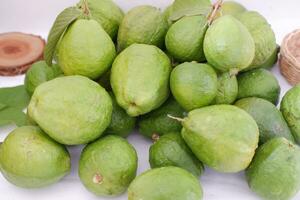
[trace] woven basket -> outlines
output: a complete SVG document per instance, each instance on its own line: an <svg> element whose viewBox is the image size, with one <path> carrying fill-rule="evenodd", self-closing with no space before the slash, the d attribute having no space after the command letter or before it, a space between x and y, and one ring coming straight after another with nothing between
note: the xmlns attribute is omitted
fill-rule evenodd
<svg viewBox="0 0 300 200"><path fill-rule="evenodd" d="M284 39L281 46L280 52L280 56L279 60L280 70L282 74L291 85L295 85L299 83L300 83L300 29L298 29L287 35Z"/></svg>

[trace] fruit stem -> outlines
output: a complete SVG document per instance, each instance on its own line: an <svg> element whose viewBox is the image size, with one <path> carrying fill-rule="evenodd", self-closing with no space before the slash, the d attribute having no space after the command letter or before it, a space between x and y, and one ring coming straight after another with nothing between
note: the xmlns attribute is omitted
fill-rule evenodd
<svg viewBox="0 0 300 200"><path fill-rule="evenodd" d="M86 17L90 17L90 12L87 0L83 0L83 4L82 7L83 13Z"/></svg>
<svg viewBox="0 0 300 200"><path fill-rule="evenodd" d="M185 120L182 118L175 117L169 114L167 114L168 117L172 119L176 120L180 122L184 122Z"/></svg>
<svg viewBox="0 0 300 200"><path fill-rule="evenodd" d="M239 70L235 68L233 69L231 69L229 73L230 77L236 76L238 74Z"/></svg>
<svg viewBox="0 0 300 200"><path fill-rule="evenodd" d="M214 20L216 15L218 11L221 7L223 3L223 0L219 0L214 4L213 5L212 10L210 14L208 16L208 25L211 25Z"/></svg>
<svg viewBox="0 0 300 200"><path fill-rule="evenodd" d="M158 141L160 138L160 136L156 133L155 132L152 136L152 141L153 139L154 143Z"/></svg>

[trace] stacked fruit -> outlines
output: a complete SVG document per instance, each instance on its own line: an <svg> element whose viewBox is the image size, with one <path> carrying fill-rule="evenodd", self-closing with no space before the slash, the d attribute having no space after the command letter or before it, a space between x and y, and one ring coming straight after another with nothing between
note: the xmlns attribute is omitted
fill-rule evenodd
<svg viewBox="0 0 300 200"><path fill-rule="evenodd" d="M266 69L277 61L277 47L274 33L265 18L255 11L248 11L239 3L218 1L214 6L209 0L177 0L163 12L153 6L141 6L134 8L125 14L110 0L81 0L77 6L65 9L57 18L50 32L45 52L45 60L34 64L26 74L25 85L32 97L27 112L32 125L18 128L9 134L0 148L0 167L5 178L15 185L28 188L45 186L57 181L70 172L70 157L64 145L87 144L82 152L79 163L79 176L86 188L97 195L111 196L120 195L128 189L128 200L202 200L202 188L197 179L204 171L203 164L219 172L234 173L246 170L247 180L251 189L265 199L272 200L284 200L292 198L300 189L300 149L295 142L300 142L300 85L293 88L284 97L281 104L281 112L275 107L279 99L280 87L274 75ZM155 141L150 150L150 164L152 169L135 178L138 158L135 149L122 137L126 137L135 129L136 120L141 134Z"/></svg>

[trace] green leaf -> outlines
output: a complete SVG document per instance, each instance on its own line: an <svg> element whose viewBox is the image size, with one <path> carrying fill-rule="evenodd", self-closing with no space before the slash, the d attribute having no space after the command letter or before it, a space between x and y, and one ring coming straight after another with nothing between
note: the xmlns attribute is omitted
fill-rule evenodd
<svg viewBox="0 0 300 200"><path fill-rule="evenodd" d="M207 16L210 12L212 9L212 5L210 1L211 0L175 0L173 4L172 12L170 16L170 18L172 21L176 21L181 18L185 16L203 15Z"/></svg>
<svg viewBox="0 0 300 200"><path fill-rule="evenodd" d="M27 118L26 114L19 109L17 108L9 107L0 111L0 126L12 124L14 124L18 126L23 126L27 124Z"/></svg>
<svg viewBox="0 0 300 200"><path fill-rule="evenodd" d="M72 22L76 20L81 14L81 12L78 8L74 7L69 7L62 11L57 17L51 29L49 34L47 43L44 52L44 56L46 63L50 66L52 66L52 62L54 53L58 42L64 32Z"/></svg>
<svg viewBox="0 0 300 200"><path fill-rule="evenodd" d="M28 104L30 100L30 97L26 90L24 85L20 85L20 86L5 88L0 88L0 110L1 110L5 107L14 107L19 109L20 110L24 109Z"/></svg>

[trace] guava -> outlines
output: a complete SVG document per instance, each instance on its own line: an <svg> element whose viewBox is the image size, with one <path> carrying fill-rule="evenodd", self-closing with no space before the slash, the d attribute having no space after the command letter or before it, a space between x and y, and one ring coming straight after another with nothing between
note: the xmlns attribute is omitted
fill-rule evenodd
<svg viewBox="0 0 300 200"><path fill-rule="evenodd" d="M116 55L115 47L113 42L107 33L106 33L98 22L92 19L79 19L72 23L69 27L64 34L58 45L57 50L57 55L58 63L65 75L80 75L88 77L92 79L96 79L98 78L107 71L108 71Z"/></svg>
<svg viewBox="0 0 300 200"><path fill-rule="evenodd" d="M167 133L174 132L180 132L180 131L182 127L180 122L173 120L167 116L171 115L179 117L183 117L185 112L183 108L176 102L174 98L170 97L162 106L155 110L145 115L142 115L139 119L138 123L139 129L139 133L147 137L152 138L153 135L163 135Z"/></svg>
<svg viewBox="0 0 300 200"><path fill-rule="evenodd" d="M238 17L238 18L247 28L251 34L254 40L255 44L255 56L252 62L252 64L245 70L256 68L264 64L276 49L276 40L275 35L271 27L265 18L257 12L253 11L242 12Z"/></svg>
<svg viewBox="0 0 300 200"><path fill-rule="evenodd" d="M270 140L264 144L258 149L254 158L251 164L246 172L247 180L250 188L262 198L266 200L289 200L293 198L297 193L300 189L300 148L284 138L275 138Z"/></svg>
<svg viewBox="0 0 300 200"><path fill-rule="evenodd" d="M213 169L220 172L231 173L242 171L248 167L253 157L259 141L259 132L258 127L254 119L245 111L237 107L230 105L215 105L194 110L189 113L187 117L181 120L182 122L183 128L181 133L184 140L199 160Z"/></svg>
<svg viewBox="0 0 300 200"><path fill-rule="evenodd" d="M171 56L176 60L180 62L197 61L205 61L205 58L203 50L203 44L204 36L208 27L207 24L207 20L205 16L201 15L200 16L196 16L184 17L179 20L172 25L168 31L166 35L165 41L166 47Z"/></svg>
<svg viewBox="0 0 300 200"><path fill-rule="evenodd" d="M244 6L237 2L233 1L225 1L222 5L220 10L219 11L221 16L228 15L236 16L246 11L246 8Z"/></svg>
<svg viewBox="0 0 300 200"><path fill-rule="evenodd" d="M235 103L235 105L249 113L253 117L257 124L259 129L259 143L262 144L275 137L284 137L294 143L294 139L285 120L284 119L281 112L270 102L266 100L260 98L252 97L249 98L245 98L240 100Z"/></svg>
<svg viewBox="0 0 300 200"><path fill-rule="evenodd" d="M145 114L159 107L167 100L169 93L169 78L171 70L171 65L170 60L166 54L158 48L156 46L143 44L133 44L118 55L113 64L111 71L111 85L117 101L120 106L132 117Z"/></svg>
<svg viewBox="0 0 300 200"><path fill-rule="evenodd" d="M237 79L235 75L230 75L230 73L226 72L218 76L218 87L217 94L214 100L214 104L232 104L236 100L238 93L238 84Z"/></svg>
<svg viewBox="0 0 300 200"><path fill-rule="evenodd" d="M255 69L242 73L237 76L238 82L239 91L238 92L238 99L249 97L257 97L265 99L271 102L276 105L278 102L279 97L280 93L280 86L278 81L274 75L269 71L265 69Z"/></svg>
<svg viewBox="0 0 300 200"><path fill-rule="evenodd" d="M163 12L163 15L168 24L169 28L172 24L172 19L171 21L170 17L172 13L172 9L173 9L172 5L168 6Z"/></svg>
<svg viewBox="0 0 300 200"><path fill-rule="evenodd" d="M277 44L277 47L273 52L272 54L264 63L257 67L258 68L264 68L269 69L273 67L277 62L278 60L278 56L280 49L280 48Z"/></svg>
<svg viewBox="0 0 300 200"><path fill-rule="evenodd" d="M195 156L189 148L185 143L180 134L180 132L176 133L169 133L162 136L158 138L150 148L149 151L149 161L152 168L156 168L169 166L173 166L180 167L190 172L195 176L199 176L203 173L204 169L202 164Z"/></svg>
<svg viewBox="0 0 300 200"><path fill-rule="evenodd" d="M62 145L56 142L49 137L39 128L35 126L24 126L15 129L6 137L0 148L0 159L1 171L4 177L11 183L19 187L28 188L34 188L43 187L57 182L69 173L71 167L70 156L66 148Z"/></svg>
<svg viewBox="0 0 300 200"><path fill-rule="evenodd" d="M111 91L110 95L112 100L113 109L112 112L112 116L110 124L106 130L105 129L105 134L117 135L122 137L126 137L132 132L135 127L136 122L136 118L132 117L129 116L124 109L119 106L116 101L115 97Z"/></svg>
<svg viewBox="0 0 300 200"><path fill-rule="evenodd" d="M176 200L201 200L203 195L202 194L202 188L197 178L187 171L183 169L176 167L171 166L167 167L163 167L149 170L136 177L130 185L128 189L128 200L165 200L169 199Z"/></svg>
<svg viewBox="0 0 300 200"><path fill-rule="evenodd" d="M211 66L207 64L201 64L193 62L189 63L184 63L179 65L175 67L171 74L170 81L170 86L172 93L174 97L177 101L184 109L188 111L205 106L210 105L216 96L217 92L218 83L217 82L217 74Z"/></svg>
<svg viewBox="0 0 300 200"><path fill-rule="evenodd" d="M97 83L85 77L76 75L78 76L69 76L57 78L44 83L37 87L32 97L28 107L28 114L47 134L55 140L63 144L74 145L87 143L94 140L100 136L109 125L112 114L112 103L109 94Z"/></svg>
<svg viewBox="0 0 300 200"><path fill-rule="evenodd" d="M284 117L287 122L290 129L293 135L297 142L298 143L300 144L300 85L296 85L296 86L289 90L284 96L281 102L281 104L280 109Z"/></svg>
<svg viewBox="0 0 300 200"><path fill-rule="evenodd" d="M49 67L46 63L45 61L38 61L32 65L26 73L24 84L27 91L30 95L32 95L36 87L42 83L53 79L63 74L60 68L57 64L53 64L52 67Z"/></svg>
<svg viewBox="0 0 300 200"><path fill-rule="evenodd" d="M248 30L240 21L229 15L225 15L215 20L212 24L208 29L205 36L203 45L204 49L205 56L209 64L210 64L218 70L223 72L230 71L237 72L235 71L240 71L248 67L252 63L255 53L255 44L253 38Z"/></svg>
<svg viewBox="0 0 300 200"><path fill-rule="evenodd" d="M163 15L159 9L152 6L139 6L130 10L125 16L120 26L118 36L118 52L123 50L132 44L136 43L154 45L159 47L163 47L164 43L165 35L168 29L168 24L166 19Z"/></svg>
<svg viewBox="0 0 300 200"><path fill-rule="evenodd" d="M99 23L102 27L110 36L113 40L116 38L118 32L119 26L122 21L124 14L122 10L111 0L87 0L87 2L91 17ZM78 6L82 6L83 5L85 0L81 0Z"/></svg>
<svg viewBox="0 0 300 200"><path fill-rule="evenodd" d="M84 149L80 157L79 166L79 175L80 179L86 188L91 192L99 196L112 196L119 195L125 192L131 181L135 178L137 169L137 155L135 149L124 139L118 136L106 136L95 141L87 145Z"/></svg>

